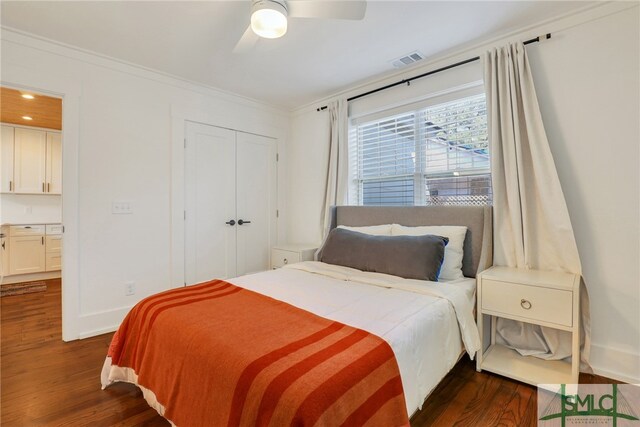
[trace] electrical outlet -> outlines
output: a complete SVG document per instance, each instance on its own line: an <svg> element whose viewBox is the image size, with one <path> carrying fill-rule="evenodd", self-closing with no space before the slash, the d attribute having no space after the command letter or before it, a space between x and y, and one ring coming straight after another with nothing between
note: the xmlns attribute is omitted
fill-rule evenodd
<svg viewBox="0 0 640 427"><path fill-rule="evenodd" d="M131 281L127 282L125 282L125 294L126 296L130 296L135 294L135 282Z"/></svg>
<svg viewBox="0 0 640 427"><path fill-rule="evenodd" d="M132 214L133 212L131 203L127 201L115 201L113 202L112 203L112 214Z"/></svg>

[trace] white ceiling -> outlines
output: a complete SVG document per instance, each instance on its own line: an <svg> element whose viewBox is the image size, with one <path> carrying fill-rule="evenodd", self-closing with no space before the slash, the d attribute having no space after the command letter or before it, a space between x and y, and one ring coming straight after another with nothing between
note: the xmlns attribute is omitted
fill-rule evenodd
<svg viewBox="0 0 640 427"><path fill-rule="evenodd" d="M417 50L430 57L459 46L490 38L584 7L586 3L577 1L500 1L494 2L472 1L369 1L365 19L360 21L305 19L290 19L288 32L283 38L272 40L262 39L253 51L243 54L232 54L233 47L248 26L251 1L213 1L193 2L171 1L113 2L99 1L59 2L1 1L1 24L211 86L219 88L289 109L323 98L365 80L395 70L388 61Z"/></svg>

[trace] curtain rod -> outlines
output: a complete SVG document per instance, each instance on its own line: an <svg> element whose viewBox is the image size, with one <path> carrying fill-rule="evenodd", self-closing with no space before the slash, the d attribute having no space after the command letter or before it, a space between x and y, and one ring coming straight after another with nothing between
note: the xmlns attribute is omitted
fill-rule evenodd
<svg viewBox="0 0 640 427"><path fill-rule="evenodd" d="M481 56L476 56L476 57L465 60L431 71L406 79L378 88L369 91L349 98L347 100L348 102L388 89L403 84L410 85L411 81L431 75L444 71L479 60ZM543 39L551 39L551 32L546 34L523 42L524 45L539 42ZM317 107L317 112L327 109L327 106Z"/></svg>

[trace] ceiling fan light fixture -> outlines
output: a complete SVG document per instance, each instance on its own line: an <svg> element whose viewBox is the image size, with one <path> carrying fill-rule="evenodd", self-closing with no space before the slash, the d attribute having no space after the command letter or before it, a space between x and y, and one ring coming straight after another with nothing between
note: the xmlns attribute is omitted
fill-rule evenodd
<svg viewBox="0 0 640 427"><path fill-rule="evenodd" d="M287 32L287 10L284 5L276 1L268 0L259 0L254 3L251 18L251 29L260 37L273 39L281 37Z"/></svg>

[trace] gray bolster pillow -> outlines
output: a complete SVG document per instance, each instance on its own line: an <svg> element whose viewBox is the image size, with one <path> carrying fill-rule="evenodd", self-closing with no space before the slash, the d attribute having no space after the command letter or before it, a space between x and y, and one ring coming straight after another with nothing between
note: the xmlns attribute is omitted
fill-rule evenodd
<svg viewBox="0 0 640 427"><path fill-rule="evenodd" d="M448 238L434 235L410 236L383 236L371 235L335 227L329 234L322 249L319 260L325 263L349 267L364 271L388 274L411 279L437 281L444 256L445 247L448 242Z"/></svg>

